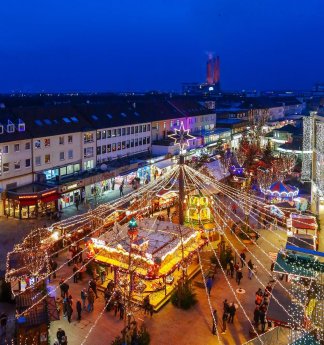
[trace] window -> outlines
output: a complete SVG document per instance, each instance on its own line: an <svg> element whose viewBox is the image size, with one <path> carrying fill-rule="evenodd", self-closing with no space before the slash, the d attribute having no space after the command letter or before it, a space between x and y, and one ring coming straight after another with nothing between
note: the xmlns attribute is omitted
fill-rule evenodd
<svg viewBox="0 0 324 345"><path fill-rule="evenodd" d="M97 135L96 136L97 140L101 140L101 131L97 131Z"/></svg>
<svg viewBox="0 0 324 345"><path fill-rule="evenodd" d="M52 125L52 121L49 119L45 119L43 120L45 124L50 125Z"/></svg>
<svg viewBox="0 0 324 345"><path fill-rule="evenodd" d="M131 130L131 134L134 134L134 127L132 125Z"/></svg>
<svg viewBox="0 0 324 345"><path fill-rule="evenodd" d="M76 164L74 164L74 172L76 172L80 171L80 164L78 163Z"/></svg>
<svg viewBox="0 0 324 345"><path fill-rule="evenodd" d="M61 161L65 159L65 153L64 152L60 152L59 156Z"/></svg>
<svg viewBox="0 0 324 345"><path fill-rule="evenodd" d="M135 126L135 133L138 133L138 126Z"/></svg>
<svg viewBox="0 0 324 345"><path fill-rule="evenodd" d="M108 144L107 147L107 152L111 152L111 144Z"/></svg>
<svg viewBox="0 0 324 345"><path fill-rule="evenodd" d="M150 124L148 124L147 127L147 131L150 131Z"/></svg>
<svg viewBox="0 0 324 345"><path fill-rule="evenodd" d="M18 161L14 162L14 168L15 170L19 170L21 165L20 162L21 161Z"/></svg>
<svg viewBox="0 0 324 345"><path fill-rule="evenodd" d="M142 133L142 125L139 125L139 133Z"/></svg>
<svg viewBox="0 0 324 345"><path fill-rule="evenodd" d="M67 174L67 168L65 167L61 167L60 170L60 175L63 176Z"/></svg>
<svg viewBox="0 0 324 345"><path fill-rule="evenodd" d="M25 167L27 168L31 166L31 160L30 159L26 159L25 162Z"/></svg>
<svg viewBox="0 0 324 345"><path fill-rule="evenodd" d="M88 143L93 142L93 133L84 133L84 143Z"/></svg>
<svg viewBox="0 0 324 345"><path fill-rule="evenodd" d="M60 145L64 145L64 136L60 136L59 139L59 143Z"/></svg>
<svg viewBox="0 0 324 345"><path fill-rule="evenodd" d="M74 116L70 118L72 119L71 120L76 123L79 122L78 118Z"/></svg>
<svg viewBox="0 0 324 345"><path fill-rule="evenodd" d="M111 130L107 130L107 138L111 138Z"/></svg>
<svg viewBox="0 0 324 345"><path fill-rule="evenodd" d="M19 144L15 144L14 146L14 150L15 152L19 152L20 150L20 145Z"/></svg>
<svg viewBox="0 0 324 345"><path fill-rule="evenodd" d="M139 146L138 145L138 139L136 137L135 142L135 147Z"/></svg>
<svg viewBox="0 0 324 345"><path fill-rule="evenodd" d="M68 159L73 159L73 150L68 150Z"/></svg>
<svg viewBox="0 0 324 345"><path fill-rule="evenodd" d="M122 128L122 134L123 136L126 135L126 128Z"/></svg>
<svg viewBox="0 0 324 345"><path fill-rule="evenodd" d="M87 147L89 148L84 148L84 155L85 159L87 157L93 157L94 151L93 147Z"/></svg>
<svg viewBox="0 0 324 345"><path fill-rule="evenodd" d="M114 144L116 143L112 144L112 150L113 152L116 151L116 144Z"/></svg>
<svg viewBox="0 0 324 345"><path fill-rule="evenodd" d="M146 137L144 137L143 140L143 145L146 145Z"/></svg>
<svg viewBox="0 0 324 345"><path fill-rule="evenodd" d="M146 132L146 125L143 125L143 132Z"/></svg>
<svg viewBox="0 0 324 345"><path fill-rule="evenodd" d="M50 145L50 140L51 139L48 138L44 139L44 145L45 147L49 147Z"/></svg>
<svg viewBox="0 0 324 345"><path fill-rule="evenodd" d="M39 156L35 157L35 162L36 166L40 166L41 164L41 158L42 157Z"/></svg>
<svg viewBox="0 0 324 345"><path fill-rule="evenodd" d="M101 146L98 146L97 149L97 155L100 155L101 153Z"/></svg>
<svg viewBox="0 0 324 345"><path fill-rule="evenodd" d="M102 154L105 154L106 152L106 145L103 145L102 148Z"/></svg>
<svg viewBox="0 0 324 345"><path fill-rule="evenodd" d="M50 158L51 160L50 154L46 154L45 157L45 164L49 164L50 162Z"/></svg>
<svg viewBox="0 0 324 345"><path fill-rule="evenodd" d="M139 144L141 147L142 143L142 138L139 138Z"/></svg>
<svg viewBox="0 0 324 345"><path fill-rule="evenodd" d="M67 168L67 174L73 174L74 173L73 166L74 165L68 165Z"/></svg>
<svg viewBox="0 0 324 345"><path fill-rule="evenodd" d="M118 141L117 148L118 151L121 150L121 142L119 142Z"/></svg>
<svg viewBox="0 0 324 345"><path fill-rule="evenodd" d="M25 123L21 120L19 119L18 127L18 131L20 132L24 132L25 130Z"/></svg>
<svg viewBox="0 0 324 345"><path fill-rule="evenodd" d="M41 147L41 141L39 140L35 140L35 141L34 145L36 149L40 149Z"/></svg>
<svg viewBox="0 0 324 345"><path fill-rule="evenodd" d="M125 149L126 147L126 141L122 141L122 149Z"/></svg>
<svg viewBox="0 0 324 345"><path fill-rule="evenodd" d="M10 146L7 145L3 146L3 152L4 154L8 154L9 152L9 147Z"/></svg>
<svg viewBox="0 0 324 345"><path fill-rule="evenodd" d="M30 142L26 142L25 145L25 150L30 150Z"/></svg>
<svg viewBox="0 0 324 345"><path fill-rule="evenodd" d="M121 128L118 128L117 131L117 136L121 136Z"/></svg>
<svg viewBox="0 0 324 345"><path fill-rule="evenodd" d="M8 133L13 133L15 129L15 128L14 124L10 122L10 124L8 121L7 130Z"/></svg>
<svg viewBox="0 0 324 345"><path fill-rule="evenodd" d="M9 163L3 163L3 171L4 173L9 172Z"/></svg>
<svg viewBox="0 0 324 345"><path fill-rule="evenodd" d="M68 135L68 142L69 144L73 142L73 136L72 135Z"/></svg>
<svg viewBox="0 0 324 345"><path fill-rule="evenodd" d="M170 123L170 127L173 127L173 120L171 120Z"/></svg>
<svg viewBox="0 0 324 345"><path fill-rule="evenodd" d="M147 137L147 144L150 144L150 137Z"/></svg>
<svg viewBox="0 0 324 345"><path fill-rule="evenodd" d="M102 131L102 139L106 139L106 131L104 131L106 130Z"/></svg>
<svg viewBox="0 0 324 345"><path fill-rule="evenodd" d="M130 140L127 140L127 142L126 147L129 148L130 148Z"/></svg>
<svg viewBox="0 0 324 345"><path fill-rule="evenodd" d="M131 142L131 146L133 149L134 145L134 139L132 139Z"/></svg>
<svg viewBox="0 0 324 345"><path fill-rule="evenodd" d="M163 125L163 129L166 129L166 122L164 120Z"/></svg>
<svg viewBox="0 0 324 345"><path fill-rule="evenodd" d="M127 135L130 135L130 127L127 127Z"/></svg>
<svg viewBox="0 0 324 345"><path fill-rule="evenodd" d="M63 117L63 121L66 123L71 123L71 120L67 117Z"/></svg>
<svg viewBox="0 0 324 345"><path fill-rule="evenodd" d="M177 120L176 122L177 126L180 126L180 120Z"/></svg>

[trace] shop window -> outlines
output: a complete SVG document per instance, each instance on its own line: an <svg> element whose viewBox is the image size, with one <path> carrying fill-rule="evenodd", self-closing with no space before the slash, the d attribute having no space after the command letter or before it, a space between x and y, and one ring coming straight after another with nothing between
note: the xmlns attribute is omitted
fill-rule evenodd
<svg viewBox="0 0 324 345"><path fill-rule="evenodd" d="M80 164L78 163L76 164L74 164L74 172L76 172L80 171Z"/></svg>
<svg viewBox="0 0 324 345"><path fill-rule="evenodd" d="M108 144L107 147L107 152L111 152L111 144Z"/></svg>
<svg viewBox="0 0 324 345"><path fill-rule="evenodd" d="M122 149L125 149L126 147L126 141L122 141Z"/></svg>
<svg viewBox="0 0 324 345"><path fill-rule="evenodd" d="M60 145L64 145L64 136L60 136L59 139L59 143Z"/></svg>
<svg viewBox="0 0 324 345"><path fill-rule="evenodd" d="M127 148L130 148L130 140L127 140L127 145L126 143Z"/></svg>
<svg viewBox="0 0 324 345"><path fill-rule="evenodd" d="M93 142L93 133L84 133L84 143L88 143Z"/></svg>
<svg viewBox="0 0 324 345"><path fill-rule="evenodd" d="M142 146L142 138L139 138L139 146Z"/></svg>
<svg viewBox="0 0 324 345"><path fill-rule="evenodd" d="M147 137L147 144L150 144L150 137Z"/></svg>
<svg viewBox="0 0 324 345"><path fill-rule="evenodd" d="M30 142L26 142L25 145L25 150L30 150Z"/></svg>
<svg viewBox="0 0 324 345"><path fill-rule="evenodd" d="M35 157L35 164L36 166L40 166L41 164L41 158L42 157L39 156Z"/></svg>
<svg viewBox="0 0 324 345"><path fill-rule="evenodd" d="M25 162L25 167L27 168L31 166L31 160L30 159L26 159Z"/></svg>
<svg viewBox="0 0 324 345"><path fill-rule="evenodd" d="M116 144L114 144L116 143L112 144L112 150L113 152L116 151Z"/></svg>
<svg viewBox="0 0 324 345"><path fill-rule="evenodd" d="M3 171L4 173L9 172L9 163L3 163Z"/></svg>
<svg viewBox="0 0 324 345"><path fill-rule="evenodd" d="M101 146L98 146L97 149L97 155L100 155L101 153Z"/></svg>
<svg viewBox="0 0 324 345"><path fill-rule="evenodd" d="M138 126L135 126L135 133L138 133Z"/></svg>
<svg viewBox="0 0 324 345"><path fill-rule="evenodd" d="M106 130L102 131L102 139L106 139L106 131L104 131Z"/></svg>
<svg viewBox="0 0 324 345"><path fill-rule="evenodd" d="M73 136L72 135L68 135L68 142L69 144L73 142Z"/></svg>
<svg viewBox="0 0 324 345"><path fill-rule="evenodd" d="M138 139L136 137L135 142L135 147L139 146L138 145Z"/></svg>
<svg viewBox="0 0 324 345"><path fill-rule="evenodd" d="M131 129L131 134L134 134L134 126L132 126Z"/></svg>
<svg viewBox="0 0 324 345"><path fill-rule="evenodd" d="M142 125L139 125L139 133L142 133Z"/></svg>
<svg viewBox="0 0 324 345"><path fill-rule="evenodd" d="M39 140L35 140L34 145L36 149L40 149L41 147L41 141Z"/></svg>
<svg viewBox="0 0 324 345"><path fill-rule="evenodd" d="M127 127L127 135L130 135L130 127Z"/></svg>
<svg viewBox="0 0 324 345"><path fill-rule="evenodd" d="M101 140L101 131L97 131L97 137L96 135L97 140Z"/></svg>
<svg viewBox="0 0 324 345"><path fill-rule="evenodd" d="M15 152L19 152L20 150L20 145L19 144L15 144L14 146L14 150Z"/></svg>
<svg viewBox="0 0 324 345"><path fill-rule="evenodd" d="M106 145L103 145L102 148L102 154L105 154L106 152Z"/></svg>
<svg viewBox="0 0 324 345"><path fill-rule="evenodd" d="M146 137L144 137L143 140L143 145L146 145Z"/></svg>
<svg viewBox="0 0 324 345"><path fill-rule="evenodd" d="M60 170L60 176L63 176L67 174L67 168L65 167L61 167Z"/></svg>
<svg viewBox="0 0 324 345"><path fill-rule="evenodd" d="M69 150L68 153L68 159L73 159L73 150Z"/></svg>
<svg viewBox="0 0 324 345"><path fill-rule="evenodd" d="M67 168L67 174L73 174L74 172L73 165L68 165Z"/></svg>
<svg viewBox="0 0 324 345"><path fill-rule="evenodd" d="M45 157L45 164L49 164L51 159L51 158L50 154L46 154Z"/></svg>
<svg viewBox="0 0 324 345"><path fill-rule="evenodd" d="M16 161L15 163L14 161L14 168L15 170L19 170L21 166L21 165L20 161Z"/></svg>
<svg viewBox="0 0 324 345"><path fill-rule="evenodd" d="M131 142L131 146L133 149L134 145L134 139L132 139Z"/></svg>
<svg viewBox="0 0 324 345"><path fill-rule="evenodd" d="M111 138L111 130L107 130L107 138Z"/></svg>
<svg viewBox="0 0 324 345"><path fill-rule="evenodd" d="M117 150L120 151L121 149L121 142L118 142L117 146Z"/></svg>
<svg viewBox="0 0 324 345"><path fill-rule="evenodd" d="M65 153L64 152L60 152L59 156L60 160L60 161L65 160Z"/></svg>
<svg viewBox="0 0 324 345"><path fill-rule="evenodd" d="M118 128L117 131L117 135L118 137L121 136L121 128Z"/></svg>
<svg viewBox="0 0 324 345"><path fill-rule="evenodd" d="M47 138L45 139L44 140L44 146L46 147L50 147L50 140L51 139Z"/></svg>
<svg viewBox="0 0 324 345"><path fill-rule="evenodd" d="M122 136L126 135L126 128L122 128Z"/></svg>
<svg viewBox="0 0 324 345"><path fill-rule="evenodd" d="M9 152L9 147L10 146L7 145L3 146L3 152L4 154L8 154Z"/></svg>
<svg viewBox="0 0 324 345"><path fill-rule="evenodd" d="M84 148L84 155L85 159L87 157L93 157L94 152L92 151L94 151L93 147L87 147L89 148Z"/></svg>

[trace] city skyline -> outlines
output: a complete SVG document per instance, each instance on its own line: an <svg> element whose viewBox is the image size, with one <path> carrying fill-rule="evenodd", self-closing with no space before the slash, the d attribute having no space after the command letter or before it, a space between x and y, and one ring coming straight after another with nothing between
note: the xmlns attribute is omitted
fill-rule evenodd
<svg viewBox="0 0 324 345"><path fill-rule="evenodd" d="M317 82L323 81L324 71L323 61L324 49L320 44L324 31L324 4L320 1L314 0L298 4L289 0L283 4L277 0L260 4L255 0L245 3L238 1L205 1L203 5L195 0L175 4L170 1L159 1L152 3L133 4L129 1L108 4L99 1L89 3L80 1L77 8L60 0L52 5L33 1L26 4L20 2L7 4L3 9L0 27L0 63L1 67L0 93L19 92L61 92L78 91L82 92L137 91L141 92L151 90L180 91L182 82L206 82L206 62L209 51L221 57L220 77L223 90L254 89L309 89Z"/></svg>

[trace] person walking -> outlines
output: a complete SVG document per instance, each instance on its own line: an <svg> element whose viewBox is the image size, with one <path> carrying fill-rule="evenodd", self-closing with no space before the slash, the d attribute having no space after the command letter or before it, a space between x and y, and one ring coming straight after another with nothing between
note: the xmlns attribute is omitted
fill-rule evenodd
<svg viewBox="0 0 324 345"><path fill-rule="evenodd" d="M78 271L79 269L76 263L75 263L73 267L73 282L76 283L78 282Z"/></svg>
<svg viewBox="0 0 324 345"><path fill-rule="evenodd" d="M245 264L246 256L244 252L241 252L240 256L241 266L243 268Z"/></svg>
<svg viewBox="0 0 324 345"><path fill-rule="evenodd" d="M242 270L240 267L236 273L236 281L238 284L239 286L240 284L240 282L243 277Z"/></svg>
<svg viewBox="0 0 324 345"><path fill-rule="evenodd" d="M77 316L77 320L81 321L79 320L81 320L81 316L82 308L81 301L79 300L77 300L76 304Z"/></svg>
<svg viewBox="0 0 324 345"><path fill-rule="evenodd" d="M251 281L253 274L253 264L251 260L251 259L249 260L247 266L248 264L248 277Z"/></svg>
<svg viewBox="0 0 324 345"><path fill-rule="evenodd" d="M90 312L94 310L94 302L95 294L93 290L91 289L93 288L89 288L88 293L88 305L87 309L89 313Z"/></svg>
<svg viewBox="0 0 324 345"><path fill-rule="evenodd" d="M216 309L213 310L212 319L212 334L215 335L216 335L217 326L218 322L218 318L217 311Z"/></svg>
<svg viewBox="0 0 324 345"><path fill-rule="evenodd" d="M71 319L73 311L73 309L70 303L67 303L67 318L69 323L71 323Z"/></svg>
<svg viewBox="0 0 324 345"><path fill-rule="evenodd" d="M89 281L89 289L91 288L93 291L97 299L98 297L97 292L97 288L96 281L93 279Z"/></svg>
<svg viewBox="0 0 324 345"><path fill-rule="evenodd" d="M79 205L80 203L79 198L77 195L75 198L75 204L77 211L79 207Z"/></svg>
<svg viewBox="0 0 324 345"><path fill-rule="evenodd" d="M231 274L230 263L231 262L227 262L226 267L226 275L229 276Z"/></svg>
<svg viewBox="0 0 324 345"><path fill-rule="evenodd" d="M206 284L207 290L210 297L211 290L213 285L213 281L211 277L210 276L207 278Z"/></svg>
<svg viewBox="0 0 324 345"><path fill-rule="evenodd" d="M265 332L266 321L265 320L265 312L264 308L260 308L259 313L259 318L261 325L261 331L264 332Z"/></svg>
<svg viewBox="0 0 324 345"><path fill-rule="evenodd" d="M253 316L255 327L256 325L256 329L258 329L258 327L260 320L260 309L258 305L257 305L254 311L254 318Z"/></svg>
<svg viewBox="0 0 324 345"><path fill-rule="evenodd" d="M226 333L227 323L228 318L228 314L227 310L226 312L224 311L222 319L222 334L225 334Z"/></svg>
<svg viewBox="0 0 324 345"><path fill-rule="evenodd" d="M223 302L223 310L224 314L226 311L228 313L229 308L229 304L226 298Z"/></svg>
<svg viewBox="0 0 324 345"><path fill-rule="evenodd" d="M83 288L81 291L81 297L83 310L87 309L86 308L86 303L87 295L86 288Z"/></svg>
<svg viewBox="0 0 324 345"><path fill-rule="evenodd" d="M228 312L229 312L229 318L228 323L233 323L234 317L237 309L235 304L234 302L230 304Z"/></svg>
<svg viewBox="0 0 324 345"><path fill-rule="evenodd" d="M56 334L56 336L58 340L59 344L62 344L63 337L67 338L66 337L66 335L64 330L60 328L58 328L58 330Z"/></svg>
<svg viewBox="0 0 324 345"><path fill-rule="evenodd" d="M123 190L123 184L121 184L119 188L120 193L120 197L124 195Z"/></svg>
<svg viewBox="0 0 324 345"><path fill-rule="evenodd" d="M68 295L69 285L63 281L65 280L63 279L61 279L59 284L61 293L61 297L64 298L64 297L68 297Z"/></svg>

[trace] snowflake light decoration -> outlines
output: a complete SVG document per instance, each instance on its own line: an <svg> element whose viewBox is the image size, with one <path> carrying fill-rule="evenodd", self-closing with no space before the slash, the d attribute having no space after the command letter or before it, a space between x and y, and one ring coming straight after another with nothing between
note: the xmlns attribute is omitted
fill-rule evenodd
<svg viewBox="0 0 324 345"><path fill-rule="evenodd" d="M168 137L174 140L174 144L177 145L179 145L180 149L180 152L182 152L186 149L185 148L189 146L189 140L192 140L196 138L190 134L189 133L190 130L184 128L184 124L182 121L179 129L175 129L175 133L168 135Z"/></svg>

